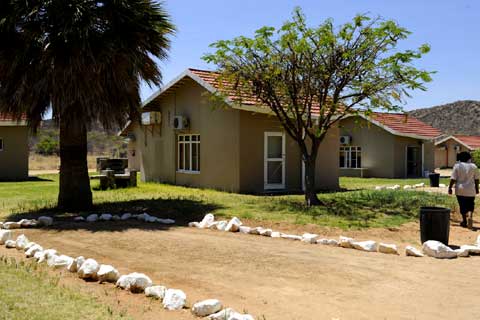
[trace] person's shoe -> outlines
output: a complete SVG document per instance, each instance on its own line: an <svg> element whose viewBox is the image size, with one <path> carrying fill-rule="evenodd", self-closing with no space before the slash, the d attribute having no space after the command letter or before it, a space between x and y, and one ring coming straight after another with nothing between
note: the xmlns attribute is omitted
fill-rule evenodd
<svg viewBox="0 0 480 320"><path fill-rule="evenodd" d="M464 228L467 227L467 223L468 222L464 221L460 223L460 226Z"/></svg>

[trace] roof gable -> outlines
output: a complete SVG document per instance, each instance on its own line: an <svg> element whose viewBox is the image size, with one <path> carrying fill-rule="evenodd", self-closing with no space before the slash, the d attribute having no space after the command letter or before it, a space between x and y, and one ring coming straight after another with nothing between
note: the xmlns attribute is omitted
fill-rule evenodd
<svg viewBox="0 0 480 320"><path fill-rule="evenodd" d="M456 135L452 135L447 137L436 142L435 145L440 145L444 143L449 140L453 140L462 145L466 148L470 150L473 150L480 149L480 136L457 135Z"/></svg>

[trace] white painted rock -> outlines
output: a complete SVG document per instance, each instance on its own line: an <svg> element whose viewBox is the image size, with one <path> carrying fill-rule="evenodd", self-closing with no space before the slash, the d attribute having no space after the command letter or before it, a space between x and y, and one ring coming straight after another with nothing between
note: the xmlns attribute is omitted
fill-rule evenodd
<svg viewBox="0 0 480 320"><path fill-rule="evenodd" d="M37 220L31 219L23 219L19 221L19 225L20 224L22 228L31 228L39 226Z"/></svg>
<svg viewBox="0 0 480 320"><path fill-rule="evenodd" d="M42 226L46 226L47 227L52 225L53 223L53 218L48 216L42 216L37 219L38 223Z"/></svg>
<svg viewBox="0 0 480 320"><path fill-rule="evenodd" d="M144 221L145 221L151 216L147 213L144 213L140 214L136 216L137 220Z"/></svg>
<svg viewBox="0 0 480 320"><path fill-rule="evenodd" d="M89 222L96 222L98 219L98 215L96 214L92 214L88 216L87 215L86 221Z"/></svg>
<svg viewBox="0 0 480 320"><path fill-rule="evenodd" d="M13 240L7 240L5 243L5 247L8 248L15 248L16 246L16 242Z"/></svg>
<svg viewBox="0 0 480 320"><path fill-rule="evenodd" d="M247 314L242 314L237 312L233 312L228 318L228 320L254 320L254 319L251 315Z"/></svg>
<svg viewBox="0 0 480 320"><path fill-rule="evenodd" d="M297 235L283 234L281 234L281 238L291 240L296 240L301 241L302 239L302 237Z"/></svg>
<svg viewBox="0 0 480 320"><path fill-rule="evenodd" d="M34 254L33 258L37 261L43 256L43 251L38 251Z"/></svg>
<svg viewBox="0 0 480 320"><path fill-rule="evenodd" d="M194 304L192 308L192 312L195 316L200 317L204 317L219 312L222 308L222 304L219 300L215 299L209 299L207 300L201 301Z"/></svg>
<svg viewBox="0 0 480 320"><path fill-rule="evenodd" d="M35 244L29 248L25 253L26 257L29 258L34 257L37 252L39 252L43 251L43 249L40 245L36 244Z"/></svg>
<svg viewBox="0 0 480 320"><path fill-rule="evenodd" d="M425 183L421 183L413 185L414 188L421 188L425 186Z"/></svg>
<svg viewBox="0 0 480 320"><path fill-rule="evenodd" d="M39 263L43 263L43 262L48 260L51 257L57 254L57 250L53 249L45 249L47 250L43 250L42 253L37 261Z"/></svg>
<svg viewBox="0 0 480 320"><path fill-rule="evenodd" d="M191 227L199 228L199 224L200 226L199 222L190 222L189 221L188 226Z"/></svg>
<svg viewBox="0 0 480 320"><path fill-rule="evenodd" d="M377 186L376 185L375 190L380 191L380 190L384 190L386 188L383 186Z"/></svg>
<svg viewBox="0 0 480 320"><path fill-rule="evenodd" d="M282 234L281 232L274 231L271 233L271 237L274 238L280 238Z"/></svg>
<svg viewBox="0 0 480 320"><path fill-rule="evenodd" d="M68 264L70 265L67 265L67 269L69 272L76 273L78 271L77 262L78 257L74 259Z"/></svg>
<svg viewBox="0 0 480 320"><path fill-rule="evenodd" d="M140 273L131 273L131 274L119 276L121 277L116 281L116 286L126 290L130 290L131 292L136 293L144 292L146 288L152 286L152 282L150 278L144 274Z"/></svg>
<svg viewBox="0 0 480 320"><path fill-rule="evenodd" d="M388 187L385 189L390 190L398 190L400 189L400 185L395 185L393 186Z"/></svg>
<svg viewBox="0 0 480 320"><path fill-rule="evenodd" d="M49 256L46 260L47 265L51 267L54 265L55 259L59 256L55 254L56 255L53 255Z"/></svg>
<svg viewBox="0 0 480 320"><path fill-rule="evenodd" d="M410 185L404 185L403 189L406 190L412 189L412 186Z"/></svg>
<svg viewBox="0 0 480 320"><path fill-rule="evenodd" d="M119 272L114 267L110 265L106 265L102 264L99 269L97 273L97 277L100 283L101 282L116 282L120 276Z"/></svg>
<svg viewBox="0 0 480 320"><path fill-rule="evenodd" d="M397 246L394 244L390 244L380 243L378 247L378 251L381 253L388 254L399 254Z"/></svg>
<svg viewBox="0 0 480 320"><path fill-rule="evenodd" d="M347 248L353 248L353 247L352 243L355 242L353 238L346 237L344 236L340 236L338 244L340 247Z"/></svg>
<svg viewBox="0 0 480 320"><path fill-rule="evenodd" d="M240 226L239 228L239 232L245 234L249 234L252 228L247 226Z"/></svg>
<svg viewBox="0 0 480 320"><path fill-rule="evenodd" d="M459 249L455 249L454 251L457 255L457 257L469 257L469 253L468 249L457 248Z"/></svg>
<svg viewBox="0 0 480 320"><path fill-rule="evenodd" d="M439 187L441 188L445 188L448 187L444 184L439 184Z"/></svg>
<svg viewBox="0 0 480 320"><path fill-rule="evenodd" d="M217 226L219 222L214 222L210 224L207 228L211 230L217 230ZM198 225L197 227L199 228Z"/></svg>
<svg viewBox="0 0 480 320"><path fill-rule="evenodd" d="M157 218L153 216L148 215L146 216L145 217L145 222L153 223L157 222Z"/></svg>
<svg viewBox="0 0 480 320"><path fill-rule="evenodd" d="M132 214L130 213L124 213L123 215L122 213L121 220L127 220L131 218L132 218Z"/></svg>
<svg viewBox="0 0 480 320"><path fill-rule="evenodd" d="M158 286L152 286L145 288L145 294L147 297L151 297L157 299L163 299L165 295L165 293L167 289L165 286L161 286L157 285Z"/></svg>
<svg viewBox="0 0 480 320"><path fill-rule="evenodd" d="M20 223L18 222L6 222L3 224L3 228L8 230L15 229L20 229L21 227Z"/></svg>
<svg viewBox="0 0 480 320"><path fill-rule="evenodd" d="M424 243L422 249L423 249L423 253L427 255L428 256L441 259L448 259L455 258L457 257L457 253L449 247L438 241L433 240L429 240Z"/></svg>
<svg viewBox="0 0 480 320"><path fill-rule="evenodd" d="M108 221L110 221L112 219L112 215L110 214L101 214L99 218L99 220Z"/></svg>
<svg viewBox="0 0 480 320"><path fill-rule="evenodd" d="M226 232L238 232L240 227L242 224L242 223L239 218L235 217L233 217L228 223L225 229Z"/></svg>
<svg viewBox="0 0 480 320"><path fill-rule="evenodd" d="M205 215L201 222L200 222L198 227L201 228L208 228L215 220L215 218L213 214L210 213Z"/></svg>
<svg viewBox="0 0 480 320"><path fill-rule="evenodd" d="M162 224L170 225L175 224L176 221L172 219L170 219L156 218L156 222Z"/></svg>
<svg viewBox="0 0 480 320"><path fill-rule="evenodd" d="M271 235L273 231L272 229L262 229L259 231L259 235L269 237L271 237Z"/></svg>
<svg viewBox="0 0 480 320"><path fill-rule="evenodd" d="M480 235L478 236L477 237L476 242L476 246L479 246L480 248Z"/></svg>
<svg viewBox="0 0 480 320"><path fill-rule="evenodd" d="M113 215L112 218L113 221L120 221L121 219L122 218L118 215Z"/></svg>
<svg viewBox="0 0 480 320"><path fill-rule="evenodd" d="M32 247L33 246L37 244L34 242L30 242L24 247L24 251L26 251Z"/></svg>
<svg viewBox="0 0 480 320"><path fill-rule="evenodd" d="M85 221L85 218L82 216L78 216L74 218L74 221L77 222L81 222Z"/></svg>
<svg viewBox="0 0 480 320"><path fill-rule="evenodd" d="M228 222L226 221L218 221L216 224L216 226L217 230L224 231L228 224Z"/></svg>
<svg viewBox="0 0 480 320"><path fill-rule="evenodd" d="M92 259L87 259L81 266L78 270L77 272L79 277L83 279L92 279L96 280L97 278L97 273L99 270L100 266L96 260Z"/></svg>
<svg viewBox="0 0 480 320"><path fill-rule="evenodd" d="M254 227L256 228L251 228L249 233L255 235L259 235L261 230L263 230L263 228L261 227Z"/></svg>
<svg viewBox="0 0 480 320"><path fill-rule="evenodd" d="M13 236L13 235L12 231L8 230L0 230L0 244L3 245L7 240L11 240Z"/></svg>
<svg viewBox="0 0 480 320"><path fill-rule="evenodd" d="M86 260L83 256L80 256L75 259L76 266L76 270L78 270L74 272L78 272L78 271Z"/></svg>
<svg viewBox="0 0 480 320"><path fill-rule="evenodd" d="M29 243L29 241L27 237L23 234L19 236L18 236L16 240L16 248L19 250L23 250Z"/></svg>
<svg viewBox="0 0 480 320"><path fill-rule="evenodd" d="M368 241L352 242L352 244L353 248L359 250L369 252L376 252L377 250L377 243L374 241L370 240Z"/></svg>
<svg viewBox="0 0 480 320"><path fill-rule="evenodd" d="M51 266L52 266L57 269L64 268L68 268L66 267L74 261L74 259L73 258L65 255L61 255L59 256L55 256L55 257Z"/></svg>
<svg viewBox="0 0 480 320"><path fill-rule="evenodd" d="M165 309L170 310L180 310L185 306L186 302L186 295L183 291L176 289L168 289L165 293L165 295L162 302Z"/></svg>
<svg viewBox="0 0 480 320"><path fill-rule="evenodd" d="M306 233L302 235L302 242L311 243L316 243L318 236L319 235L315 234Z"/></svg>
<svg viewBox="0 0 480 320"><path fill-rule="evenodd" d="M407 246L405 250L406 250L406 256L419 257L424 257L424 254L419 250L414 247L410 246Z"/></svg>
<svg viewBox="0 0 480 320"><path fill-rule="evenodd" d="M233 309L229 308L227 308L208 316L207 319L214 320L223 320L227 319L228 320L232 314L236 313Z"/></svg>
<svg viewBox="0 0 480 320"><path fill-rule="evenodd" d="M480 248L479 246L467 245L462 245L459 249L468 250L469 254L472 255L479 255L480 253Z"/></svg>

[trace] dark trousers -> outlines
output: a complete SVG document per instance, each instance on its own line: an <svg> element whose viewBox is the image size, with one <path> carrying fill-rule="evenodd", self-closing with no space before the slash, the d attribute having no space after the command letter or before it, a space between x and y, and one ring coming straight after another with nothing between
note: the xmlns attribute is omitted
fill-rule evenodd
<svg viewBox="0 0 480 320"><path fill-rule="evenodd" d="M457 196L458 204L459 202L460 212L462 215L464 222L466 221L466 214L470 211L473 215L475 204L475 197L461 196Z"/></svg>

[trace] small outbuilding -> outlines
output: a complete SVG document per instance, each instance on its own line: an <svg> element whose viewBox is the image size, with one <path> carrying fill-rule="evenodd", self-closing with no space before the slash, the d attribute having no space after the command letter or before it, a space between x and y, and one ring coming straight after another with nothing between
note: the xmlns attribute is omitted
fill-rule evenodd
<svg viewBox="0 0 480 320"><path fill-rule="evenodd" d="M28 160L29 156L28 141L28 128L25 120L23 119L18 121L7 115L0 115L0 181L25 180L28 178Z"/></svg>
<svg viewBox="0 0 480 320"><path fill-rule="evenodd" d="M467 151L470 152L480 149L480 136L458 135L451 135L437 140L435 144L435 164L436 168L452 168L457 160L457 155L461 152Z"/></svg>
<svg viewBox="0 0 480 320"><path fill-rule="evenodd" d="M424 176L426 172L433 172L435 168L434 160L435 152L434 140L442 132L406 114L394 113L373 113L367 116L363 114L353 115L341 120L340 125L339 163L341 176L389 178L412 178Z"/></svg>
<svg viewBox="0 0 480 320"><path fill-rule="evenodd" d="M188 69L145 102L141 122L129 122L120 134L129 139L128 153L129 163L132 169L140 170L143 181L155 181L179 185L218 189L233 192L247 193L300 192L303 188L304 169L298 145L289 137L276 117L271 112L269 108L256 106L254 97L242 97L242 104L234 103L235 99L234 93L219 104L211 95L219 89L217 72L194 69ZM334 127L328 133L319 150L316 167L316 186L318 190L325 189L334 190L339 188L338 152L339 148L339 134L338 127Z"/></svg>

